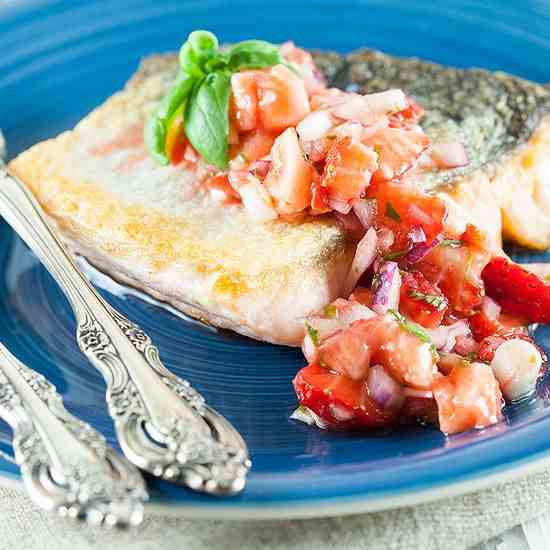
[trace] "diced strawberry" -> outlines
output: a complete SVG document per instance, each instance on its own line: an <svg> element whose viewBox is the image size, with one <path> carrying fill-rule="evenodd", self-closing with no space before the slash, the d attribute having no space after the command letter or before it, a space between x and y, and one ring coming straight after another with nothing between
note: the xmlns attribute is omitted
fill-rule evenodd
<svg viewBox="0 0 550 550"><path fill-rule="evenodd" d="M430 243L442 233L444 228L444 220L447 214L447 208L445 204L440 198L428 195L414 186L378 180L376 184L372 181L367 193L368 197L377 199L377 208L376 227L387 227L393 231L395 238L392 249L396 251L406 250L410 245L410 231L414 228L421 228L426 237L426 242Z"/></svg>
<svg viewBox="0 0 550 550"><path fill-rule="evenodd" d="M258 94L257 85L258 71L242 71L232 75L231 80L231 88L232 92L230 100L230 106L229 111L231 124L239 132L245 132L253 130L257 127L258 119Z"/></svg>
<svg viewBox="0 0 550 550"><path fill-rule="evenodd" d="M448 308L448 303L446 298L437 286L427 281L425 277L418 270L402 274L402 281L399 308L401 312L414 321L428 328L435 328L440 325L445 314Z"/></svg>
<svg viewBox="0 0 550 550"><path fill-rule="evenodd" d="M276 139L271 151L271 167L264 182L267 189L276 202L277 211L284 214L291 214L299 212L310 206L312 198L311 184L313 177L313 167L304 158L295 128L288 128Z"/></svg>
<svg viewBox="0 0 550 550"><path fill-rule="evenodd" d="M309 99L303 80L290 69L282 65L276 65L266 72L258 73L257 79L259 103L259 116L261 124L264 128L280 131L297 125L310 111Z"/></svg>
<svg viewBox="0 0 550 550"><path fill-rule="evenodd" d="M414 164L420 155L429 146L429 140L426 135L419 131L413 130L405 130L398 128L382 128L364 142L373 147L379 156L378 162L383 175L386 180L391 180L400 176Z"/></svg>
<svg viewBox="0 0 550 550"><path fill-rule="evenodd" d="M328 191L331 199L346 202L362 196L369 184L372 173L377 169L376 155L372 149L367 147L360 142L348 137L334 143L329 150L326 158L326 162L322 178L322 184Z"/></svg>
<svg viewBox="0 0 550 550"><path fill-rule="evenodd" d="M349 429L367 429L385 426L391 423L395 415L392 411L382 409L369 395L367 384L365 380L353 380L346 376L332 372L316 364L312 364L300 370L294 379L293 383L299 402L313 411L332 428Z"/></svg>
<svg viewBox="0 0 550 550"><path fill-rule="evenodd" d="M486 338L500 333L503 327L502 326L497 319L490 319L480 310L468 319L472 333L476 341L480 342Z"/></svg>
<svg viewBox="0 0 550 550"><path fill-rule="evenodd" d="M370 308L372 305L374 293L370 288L364 287L356 287L352 293L349 298L350 301L356 301Z"/></svg>
<svg viewBox="0 0 550 550"><path fill-rule="evenodd" d="M433 391L438 407L439 422L441 430L447 434L462 432L474 428L483 428L496 423L502 417L502 395L497 381L490 366L479 363L472 363L454 367L449 375L437 378L433 385Z"/></svg>
<svg viewBox="0 0 550 550"><path fill-rule="evenodd" d="M311 190L312 194L311 205L311 213L315 215L325 214L331 211L328 202L328 193L327 189L321 186L320 178L314 169L312 172L312 179Z"/></svg>
<svg viewBox="0 0 550 550"><path fill-rule="evenodd" d="M230 183L227 174L219 173L207 179L202 185L210 190L212 197L219 202L225 204L232 204L240 202L240 196Z"/></svg>
<svg viewBox="0 0 550 550"><path fill-rule="evenodd" d="M372 355L378 346L378 341L372 343L372 338L367 338L362 326L359 322L356 327L355 323L347 329L336 334L327 339L319 348L319 361L321 365L331 369L331 370L347 376L354 380L358 380L366 378Z"/></svg>
<svg viewBox="0 0 550 550"><path fill-rule="evenodd" d="M498 257L492 259L483 271L482 275L487 294L497 301L502 307L504 312L526 317L530 323L550 323L550 285L535 274L510 261L503 257Z"/></svg>
<svg viewBox="0 0 550 550"><path fill-rule="evenodd" d="M490 258L491 253L486 246L483 235L472 225L468 225L465 231L458 240L449 242L444 241L429 252L415 267L421 271L429 281L437 285L448 298L451 309L459 314L467 316L472 315L481 304L484 293L484 287L481 274Z"/></svg>
<svg viewBox="0 0 550 550"><path fill-rule="evenodd" d="M240 154L244 156L243 160L247 163L251 163L268 155L269 155L276 138L277 134L271 131L266 130L262 128L260 128L241 134L239 143L231 148L230 155L233 159Z"/></svg>

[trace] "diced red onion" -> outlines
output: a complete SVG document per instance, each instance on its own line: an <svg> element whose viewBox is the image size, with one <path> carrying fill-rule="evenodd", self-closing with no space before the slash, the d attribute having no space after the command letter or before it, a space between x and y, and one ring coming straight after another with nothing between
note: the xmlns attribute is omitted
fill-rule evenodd
<svg viewBox="0 0 550 550"><path fill-rule="evenodd" d="M296 126L296 130L302 142L313 141L319 139L334 125L330 113L327 111L314 111L308 115Z"/></svg>
<svg viewBox="0 0 550 550"><path fill-rule="evenodd" d="M402 406L405 398L402 386L395 381L386 371L381 365L374 365L369 368L367 379L367 386L369 391L369 395L378 405L387 410L398 411Z"/></svg>
<svg viewBox="0 0 550 550"><path fill-rule="evenodd" d="M347 214L351 211L352 207L348 202L335 199L331 198L328 202L329 207L333 210L337 212L339 212L343 214Z"/></svg>
<svg viewBox="0 0 550 550"><path fill-rule="evenodd" d="M353 209L357 217L365 228L368 229L373 225L375 219L376 213L376 204L377 204L375 199L358 199L353 202Z"/></svg>
<svg viewBox="0 0 550 550"><path fill-rule="evenodd" d="M350 212L347 214L342 214L338 212L334 212L334 216L340 221L343 226L345 230L354 240L358 241L365 235L366 229L355 214L354 212Z"/></svg>
<svg viewBox="0 0 550 550"><path fill-rule="evenodd" d="M412 228L408 235L411 241L416 244L419 243L425 243L426 241L426 236L424 231L422 227L420 226L419 226Z"/></svg>
<svg viewBox="0 0 550 550"><path fill-rule="evenodd" d="M431 156L437 167L442 168L453 168L469 165L469 159L463 144L459 142L454 142L452 143L448 143L432 144L431 149Z"/></svg>
<svg viewBox="0 0 550 550"><path fill-rule="evenodd" d="M355 255L348 274L345 286L345 295L348 296L352 292L363 273L368 269L376 257L377 251L377 246L378 238L375 230L371 227L358 244Z"/></svg>
<svg viewBox="0 0 550 550"><path fill-rule="evenodd" d="M446 352L450 352L454 347L456 343L456 338L460 336L465 336L470 334L470 330L467 323L463 320L460 320L451 325L438 327L434 329L425 329L430 335L432 342L437 349Z"/></svg>
<svg viewBox="0 0 550 550"><path fill-rule="evenodd" d="M498 303L488 296L484 296L481 307L483 313L490 319L497 319L501 312L501 307Z"/></svg>
<svg viewBox="0 0 550 550"><path fill-rule="evenodd" d="M412 388L406 387L405 387L403 391L405 397L413 397L418 398L429 399L433 398L433 392L429 390L420 390Z"/></svg>
<svg viewBox="0 0 550 550"><path fill-rule="evenodd" d="M468 356L470 354L479 352L480 344L470 335L465 335L463 336L457 336L455 345L452 351L464 357Z"/></svg>
<svg viewBox="0 0 550 550"><path fill-rule="evenodd" d="M407 254L404 259L405 262L411 265L415 264L422 260L427 254L441 242L443 236L437 236L431 243L421 242L415 244L412 248Z"/></svg>
<svg viewBox="0 0 550 550"><path fill-rule="evenodd" d="M373 299L372 309L377 313L381 315L385 314L388 310L392 309L397 310L399 305L401 282L401 276L399 270L398 263L388 261L382 263L376 274L378 279Z"/></svg>

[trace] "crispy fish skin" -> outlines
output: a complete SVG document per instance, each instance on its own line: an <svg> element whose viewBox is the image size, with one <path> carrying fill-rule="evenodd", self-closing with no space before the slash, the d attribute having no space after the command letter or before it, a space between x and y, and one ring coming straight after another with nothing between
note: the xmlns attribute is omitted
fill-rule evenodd
<svg viewBox="0 0 550 550"><path fill-rule="evenodd" d="M340 295L354 252L354 243L334 218L311 219L299 224L279 220L263 224L250 220L240 207L220 206L195 184L195 175L178 167L161 167L148 157L142 142L142 123L170 86L177 70L177 58L173 56L155 56L145 61L126 87L82 120L74 130L33 146L10 163L10 170L29 186L72 250L85 256L91 263L120 281L140 289L194 317L248 336L280 344L299 345L303 334L303 317L319 309Z"/></svg>
<svg viewBox="0 0 550 550"><path fill-rule="evenodd" d="M500 244L501 227L504 238L535 249L547 249L550 245L550 91L543 86L500 72L493 73L480 69L453 69L413 58L397 58L372 50L361 50L346 57L344 65L331 82L335 86L366 93L380 91L390 88L402 88L422 105L426 113L420 124L434 142L461 141L465 144L470 160L469 166L440 172L424 177L422 181L425 188L445 197L462 210L464 217L475 223L487 232L496 247Z"/></svg>

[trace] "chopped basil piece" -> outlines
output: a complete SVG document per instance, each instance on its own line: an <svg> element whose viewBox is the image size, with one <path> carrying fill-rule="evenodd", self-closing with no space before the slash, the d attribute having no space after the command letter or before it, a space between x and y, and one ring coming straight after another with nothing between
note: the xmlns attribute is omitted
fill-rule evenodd
<svg viewBox="0 0 550 550"><path fill-rule="evenodd" d="M383 257L385 261L390 261L401 258L406 255L409 251L410 250L399 250L384 255Z"/></svg>
<svg viewBox="0 0 550 550"><path fill-rule="evenodd" d="M422 328L418 325L410 321L397 311L392 309L388 310L388 311L396 320L400 325L404 329L415 336L421 341L430 345L430 349L434 355L437 355L437 351L428 333Z"/></svg>
<svg viewBox="0 0 550 550"><path fill-rule="evenodd" d="M386 206L385 215L398 223L401 223L401 218L399 214L395 209L389 200L386 204Z"/></svg>
<svg viewBox="0 0 550 550"><path fill-rule="evenodd" d="M411 297L418 300L421 300L434 307L439 310L445 303L445 299L443 296L428 294L416 291L412 291L410 294Z"/></svg>
<svg viewBox="0 0 550 550"><path fill-rule="evenodd" d="M445 246L453 248L458 248L464 245L463 241L454 239L444 239L438 244L441 246Z"/></svg>
<svg viewBox="0 0 550 550"><path fill-rule="evenodd" d="M320 342L319 331L313 327L307 322L305 323L307 332L315 346L319 346Z"/></svg>

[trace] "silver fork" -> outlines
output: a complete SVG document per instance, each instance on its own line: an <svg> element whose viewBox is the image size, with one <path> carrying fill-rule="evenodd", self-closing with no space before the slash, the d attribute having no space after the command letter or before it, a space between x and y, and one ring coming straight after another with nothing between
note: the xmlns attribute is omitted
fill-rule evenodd
<svg viewBox="0 0 550 550"><path fill-rule="evenodd" d="M143 479L137 468L109 447L101 434L71 414L64 408L61 397L46 379L16 359L4 346L0 343L0 416L12 427L15 462L19 465L22 478L30 498L41 507L75 519L84 519L89 523L121 526L136 525L141 522L143 514L143 502L148 498Z"/></svg>
<svg viewBox="0 0 550 550"><path fill-rule="evenodd" d="M61 287L71 304L77 320L77 340L81 350L104 377L107 385L106 399L120 445L127 458L137 466L160 478L185 485L192 489L216 495L236 494L244 488L248 471L251 465L246 444L240 435L227 420L207 405L203 397L185 380L180 379L163 366L158 351L147 334L108 304L89 283L62 244L56 233L46 220L44 212L24 184L9 174L5 165L0 160L0 213L34 252Z"/></svg>

